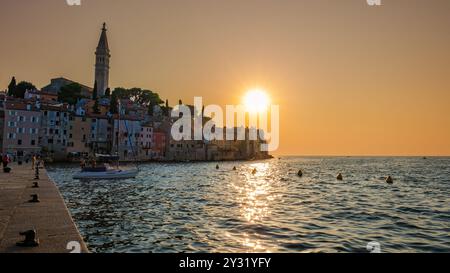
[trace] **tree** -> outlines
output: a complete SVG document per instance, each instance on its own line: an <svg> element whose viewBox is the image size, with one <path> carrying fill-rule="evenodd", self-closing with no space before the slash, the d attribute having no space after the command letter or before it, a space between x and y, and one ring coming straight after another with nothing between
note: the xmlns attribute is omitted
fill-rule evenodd
<svg viewBox="0 0 450 273"><path fill-rule="evenodd" d="M98 96L98 92L97 81L95 81L93 90L93 94L92 99L96 100Z"/></svg>
<svg viewBox="0 0 450 273"><path fill-rule="evenodd" d="M155 105L159 105L163 103L158 94L153 92L149 90L145 90L140 88L134 88L128 89L122 88L118 87L120 88L115 88L112 94L112 98L113 96L119 99L129 99L135 103L136 103L145 107L149 107L151 103L152 104Z"/></svg>
<svg viewBox="0 0 450 273"><path fill-rule="evenodd" d="M14 94L15 97L20 98L24 98L27 90L36 90L36 88L32 83L24 81L22 81L18 84L17 85Z"/></svg>
<svg viewBox="0 0 450 273"><path fill-rule="evenodd" d="M99 107L99 103L98 99L95 99L95 102L93 108L93 112L97 114L100 114L101 113Z"/></svg>
<svg viewBox="0 0 450 273"><path fill-rule="evenodd" d="M107 88L105 92L105 96L106 98L110 98L111 94L111 89L109 88Z"/></svg>
<svg viewBox="0 0 450 273"><path fill-rule="evenodd" d="M7 95L9 96L13 96L15 95L16 87L16 81L15 77L12 77L12 79L9 85L8 86L8 91Z"/></svg>
<svg viewBox="0 0 450 273"><path fill-rule="evenodd" d="M67 103L70 105L74 105L81 99L86 97L81 94L82 88L80 84L76 83L73 83L62 87L58 95L58 101L62 102Z"/></svg>
<svg viewBox="0 0 450 273"><path fill-rule="evenodd" d="M110 106L109 111L111 114L115 114L118 113L118 99L117 94L113 92L111 96L110 102Z"/></svg>

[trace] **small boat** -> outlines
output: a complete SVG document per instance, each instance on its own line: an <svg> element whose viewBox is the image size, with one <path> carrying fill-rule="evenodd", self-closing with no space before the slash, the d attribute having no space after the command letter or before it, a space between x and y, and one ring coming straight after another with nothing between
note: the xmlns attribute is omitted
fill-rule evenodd
<svg viewBox="0 0 450 273"><path fill-rule="evenodd" d="M83 180L84 179L118 179L135 178L139 172L138 169L126 169L128 170L116 169L110 168L106 166L91 168L84 168L79 172L73 176L73 179Z"/></svg>

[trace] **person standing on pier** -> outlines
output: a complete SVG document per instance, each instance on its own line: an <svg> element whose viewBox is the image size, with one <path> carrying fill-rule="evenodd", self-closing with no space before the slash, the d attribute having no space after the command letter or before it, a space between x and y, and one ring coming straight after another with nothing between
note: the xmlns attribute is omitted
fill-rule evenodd
<svg viewBox="0 0 450 273"><path fill-rule="evenodd" d="M3 167L4 169L7 168L8 165L10 161L10 158L8 154L6 153L5 153L2 158Z"/></svg>
<svg viewBox="0 0 450 273"><path fill-rule="evenodd" d="M32 170L36 169L35 168L36 159L36 155L33 155L32 158Z"/></svg>

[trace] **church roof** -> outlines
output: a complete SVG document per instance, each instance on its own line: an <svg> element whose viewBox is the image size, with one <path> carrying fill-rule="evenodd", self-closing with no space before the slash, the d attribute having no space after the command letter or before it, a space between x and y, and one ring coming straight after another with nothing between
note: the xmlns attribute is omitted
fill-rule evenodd
<svg viewBox="0 0 450 273"><path fill-rule="evenodd" d="M106 31L107 33L106 24L105 22L103 25L102 31L98 45L97 49L104 49L109 50L109 48L107 36Z"/></svg>

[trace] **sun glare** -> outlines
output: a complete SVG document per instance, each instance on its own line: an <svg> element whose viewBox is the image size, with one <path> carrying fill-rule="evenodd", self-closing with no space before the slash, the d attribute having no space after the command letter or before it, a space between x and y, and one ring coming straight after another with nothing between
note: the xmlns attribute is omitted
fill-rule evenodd
<svg viewBox="0 0 450 273"><path fill-rule="evenodd" d="M262 112L266 111L269 106L270 102L270 100L267 94L264 90L260 89L253 89L248 91L247 91L244 97L243 102L244 106L245 106L247 111L255 113L256 112Z"/></svg>

